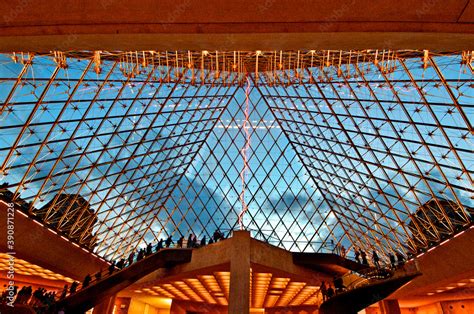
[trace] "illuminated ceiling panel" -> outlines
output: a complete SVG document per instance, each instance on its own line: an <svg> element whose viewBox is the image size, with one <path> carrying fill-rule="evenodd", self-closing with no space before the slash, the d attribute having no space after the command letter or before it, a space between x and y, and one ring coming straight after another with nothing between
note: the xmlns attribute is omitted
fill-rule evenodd
<svg viewBox="0 0 474 314"><path fill-rule="evenodd" d="M37 265L32 264L26 261L21 259L15 258L14 261L15 273L22 275L33 276L38 276L50 280L57 280L64 281L71 284L74 280L68 277L66 277L43 268ZM6 274L10 267L10 255L4 253L0 253L0 271Z"/></svg>
<svg viewBox="0 0 474 314"><path fill-rule="evenodd" d="M319 287L309 285L304 282L296 282L289 278L280 277L276 277L271 273L257 273L251 272L251 299L250 303L253 308L294 306L307 305L318 305L322 302ZM228 294L230 278L230 272L216 272L208 275L199 275L193 278L188 278L178 281L166 282L150 287L145 287L133 291L137 293L146 293L157 296L189 301L202 302L227 306L228 304Z"/></svg>
<svg viewBox="0 0 474 314"><path fill-rule="evenodd" d="M246 213L242 221L253 236L292 251L329 251L338 243L346 247L377 248L383 256L396 250L406 253L428 248L472 223L474 155L473 150L474 84L471 52L437 54L426 51L271 51L85 52L38 54L18 53L0 55L0 183L6 183L1 196L16 201L26 213L41 220L67 237L109 259L114 259L169 235L175 238L193 232L199 237L210 237L217 227L226 232L238 227L238 216L241 211L242 175L244 179ZM244 167L242 149L250 139L247 171L241 175ZM445 203L431 213L422 205L430 203L432 208ZM168 293L181 287L168 287Z"/></svg>

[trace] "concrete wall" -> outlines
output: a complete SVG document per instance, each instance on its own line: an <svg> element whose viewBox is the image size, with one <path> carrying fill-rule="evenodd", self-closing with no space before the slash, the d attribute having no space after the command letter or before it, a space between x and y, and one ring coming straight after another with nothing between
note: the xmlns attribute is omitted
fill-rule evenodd
<svg viewBox="0 0 474 314"><path fill-rule="evenodd" d="M185 301L173 300L170 311L170 314L180 314L197 313L202 314L200 313L211 314L228 314L227 306L220 306L197 302L189 302Z"/></svg>
<svg viewBox="0 0 474 314"><path fill-rule="evenodd" d="M117 297L115 300L115 314L127 314L130 306L131 300L131 298L125 297Z"/></svg>
<svg viewBox="0 0 474 314"><path fill-rule="evenodd" d="M121 292L123 293L119 293L115 300L115 314L145 314L143 313L152 314L169 314L172 302L171 299L152 296L147 294L131 293L125 293Z"/></svg>
<svg viewBox="0 0 474 314"><path fill-rule="evenodd" d="M450 301L446 301L440 302L443 312L443 314L473 314L474 312L474 299L469 299L471 300Z"/></svg>
<svg viewBox="0 0 474 314"><path fill-rule="evenodd" d="M442 309L440 303L433 303L435 304L424 305L426 306L421 306L417 308L414 308L413 310L415 314L444 314Z"/></svg>
<svg viewBox="0 0 474 314"><path fill-rule="evenodd" d="M425 305L412 308L401 308L401 314L474 314L474 299L466 299L468 300L445 301L437 302L430 304ZM383 314L379 307L372 307L365 309L365 314Z"/></svg>
<svg viewBox="0 0 474 314"><path fill-rule="evenodd" d="M153 306L148 303L143 302L135 298L132 298L128 309L128 314L169 314L170 310L169 309L159 308Z"/></svg>

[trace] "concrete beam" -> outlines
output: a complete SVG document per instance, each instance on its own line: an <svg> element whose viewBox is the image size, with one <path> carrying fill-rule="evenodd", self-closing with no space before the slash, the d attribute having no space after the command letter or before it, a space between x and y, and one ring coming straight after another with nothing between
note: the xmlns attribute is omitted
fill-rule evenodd
<svg viewBox="0 0 474 314"><path fill-rule="evenodd" d="M108 263L94 255L85 251L71 242L52 232L27 217L22 213L15 211L14 220L14 248L15 256L26 261L52 271L77 280L82 280L86 274L92 274L100 270L108 268ZM7 231L7 204L0 200L0 250L3 252L11 252L6 246Z"/></svg>
<svg viewBox="0 0 474 314"><path fill-rule="evenodd" d="M464 279L469 278L474 278L474 256L470 248L474 248L474 228L470 228L463 233L456 237L426 253L418 258L418 264L422 275L415 279L395 293L392 297L401 300L420 297L429 302L430 298L426 294Z"/></svg>
<svg viewBox="0 0 474 314"><path fill-rule="evenodd" d="M227 49L251 50L294 49L362 49L371 48L453 50L472 49L474 40L474 5L467 0L426 1L400 0L395 3L388 0L378 1L363 0L307 1L303 0L287 1L263 1L257 2L249 0L229 1L205 0L196 2L188 0L182 1L163 0L158 2L150 0L128 1L123 0L111 1L75 0L62 3L49 0L38 2L22 0L12 1L2 0L2 18L0 22L0 51L40 51L80 49L124 50Z"/></svg>
<svg viewBox="0 0 474 314"><path fill-rule="evenodd" d="M174 281L192 277L201 274L209 274L219 271L230 271L231 255L235 244L234 237L226 240L215 243L193 251L191 262L173 267L169 269L160 269L143 278L133 285L132 289L150 285L157 285L164 281ZM314 271L304 267L294 264L292 253L277 247L262 242L251 238L250 243L250 250L251 268L257 272L269 272L278 276L296 278L299 280L311 282L312 284L319 285L322 280L332 280L333 276L329 273Z"/></svg>
<svg viewBox="0 0 474 314"><path fill-rule="evenodd" d="M230 266L230 280L229 299L228 314L249 314L250 306L250 262L251 258L250 253L251 241L250 232L246 231L234 231L232 239L231 261Z"/></svg>

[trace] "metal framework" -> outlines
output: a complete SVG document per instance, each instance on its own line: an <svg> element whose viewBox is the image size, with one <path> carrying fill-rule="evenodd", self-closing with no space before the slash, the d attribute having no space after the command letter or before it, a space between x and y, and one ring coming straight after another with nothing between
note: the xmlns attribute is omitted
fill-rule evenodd
<svg viewBox="0 0 474 314"><path fill-rule="evenodd" d="M243 125L248 125L251 147L246 183L248 212L244 217L245 225L259 238L293 251L329 251L338 245L379 250L382 254L397 251L415 254L445 240L472 223L474 198L473 178L474 166L473 141L474 93L472 52L434 53L426 51L308 51L263 51L88 52L16 53L0 55L0 179L9 195L32 217L55 229L71 240L109 259L114 259L162 237L195 234L209 237L215 229L228 230L236 228L241 205L239 199L241 184L239 176L243 166L240 151L246 140ZM248 123L244 124L245 83L250 80ZM425 212L429 201L436 215ZM444 222L442 230L434 217Z"/></svg>

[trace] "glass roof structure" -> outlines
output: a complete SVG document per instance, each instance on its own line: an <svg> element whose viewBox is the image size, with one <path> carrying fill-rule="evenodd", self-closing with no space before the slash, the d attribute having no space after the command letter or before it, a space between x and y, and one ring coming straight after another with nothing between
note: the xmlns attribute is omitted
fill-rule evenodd
<svg viewBox="0 0 474 314"><path fill-rule="evenodd" d="M114 259L160 238L186 236L192 231L199 237L210 237L217 228L225 232L240 228L238 221L256 237L291 251L325 252L337 245L389 252L415 253L446 237L438 228L431 228L429 234L421 231L442 222L446 234L453 234L458 228L472 223L474 159L474 92L472 52L434 53L426 51L308 51L270 51L82 52L20 53L0 54L0 180L10 196L31 217L58 231L66 237L108 259ZM428 214L423 206L430 202L438 206L437 215ZM419 212L424 212L423 218L412 219Z"/></svg>

